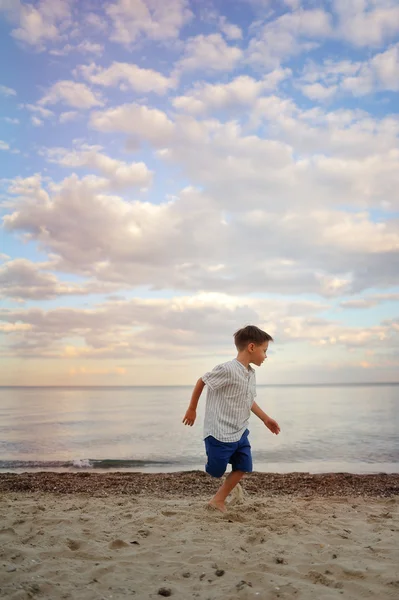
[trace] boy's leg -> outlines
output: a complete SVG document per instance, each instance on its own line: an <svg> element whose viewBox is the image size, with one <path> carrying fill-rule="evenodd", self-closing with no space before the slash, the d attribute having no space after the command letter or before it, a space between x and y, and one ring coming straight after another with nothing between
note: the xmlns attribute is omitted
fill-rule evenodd
<svg viewBox="0 0 399 600"><path fill-rule="evenodd" d="M233 489L240 481L245 474L245 472L236 470L229 473L225 480L213 498L210 500L209 505L223 512L226 512L225 500L230 493Z"/></svg>
<svg viewBox="0 0 399 600"><path fill-rule="evenodd" d="M253 468L250 442L248 438L249 431L246 430L239 441L235 450L230 459L232 466L232 471L228 476L216 494L209 503L223 512L226 512L225 501L228 495L241 480L245 473L251 473Z"/></svg>

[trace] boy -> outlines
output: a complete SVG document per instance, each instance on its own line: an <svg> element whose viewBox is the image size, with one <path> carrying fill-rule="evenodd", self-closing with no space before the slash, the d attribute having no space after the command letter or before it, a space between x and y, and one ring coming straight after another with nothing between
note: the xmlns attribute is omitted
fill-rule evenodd
<svg viewBox="0 0 399 600"><path fill-rule="evenodd" d="M255 326L247 326L234 333L235 344L238 352L236 359L217 366L197 381L193 391L190 404L183 419L183 424L192 426L196 419L196 410L203 388L208 385L204 427L204 438L207 456L206 470L211 476L219 478L225 473L228 463L232 463L232 470L208 505L226 513L225 499L246 473L252 472L252 459L247 427L251 411L262 420L271 432L277 435L280 431L278 423L271 418L255 403L256 390L255 371L249 364L261 365L267 357L266 354L269 342L274 340L270 335Z"/></svg>

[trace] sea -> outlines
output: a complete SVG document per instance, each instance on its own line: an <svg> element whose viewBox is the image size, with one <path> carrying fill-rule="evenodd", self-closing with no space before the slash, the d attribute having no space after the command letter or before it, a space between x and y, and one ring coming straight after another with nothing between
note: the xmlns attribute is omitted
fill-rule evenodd
<svg viewBox="0 0 399 600"><path fill-rule="evenodd" d="M200 400L196 422L193 427L183 426L182 420L191 396L192 387L0 387L0 472L67 471L92 471L99 472L122 471L163 472L204 470L205 458L202 430L206 394ZM255 471L284 473L291 472L325 473L330 472L369 473L399 473L399 384L362 385L270 385L257 387L257 403L280 424L281 434L274 436L255 415L251 415L249 427Z"/></svg>

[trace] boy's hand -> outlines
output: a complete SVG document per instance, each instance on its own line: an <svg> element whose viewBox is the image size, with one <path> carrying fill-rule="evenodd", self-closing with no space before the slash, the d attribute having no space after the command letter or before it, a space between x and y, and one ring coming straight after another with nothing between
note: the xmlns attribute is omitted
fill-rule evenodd
<svg viewBox="0 0 399 600"><path fill-rule="evenodd" d="M268 418L264 420L264 423L269 430L273 433L277 435L280 433L280 428L277 422L271 418L269 416Z"/></svg>
<svg viewBox="0 0 399 600"><path fill-rule="evenodd" d="M183 417L183 422L185 425L192 426L194 423L196 419L196 411L192 409L188 409L185 414L184 419Z"/></svg>

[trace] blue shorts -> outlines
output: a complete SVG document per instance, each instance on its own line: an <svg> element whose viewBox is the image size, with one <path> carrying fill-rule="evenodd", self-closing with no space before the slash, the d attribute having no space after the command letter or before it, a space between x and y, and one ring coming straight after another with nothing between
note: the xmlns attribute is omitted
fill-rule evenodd
<svg viewBox="0 0 399 600"><path fill-rule="evenodd" d="M211 436L206 437L204 441L205 443L207 458L207 463L205 467L206 472L212 476L219 478L223 476L229 463L232 465L232 470L237 472L237 470L249 473L252 472L252 462L251 447L248 438L249 430L246 430L239 441L235 442L222 442Z"/></svg>

